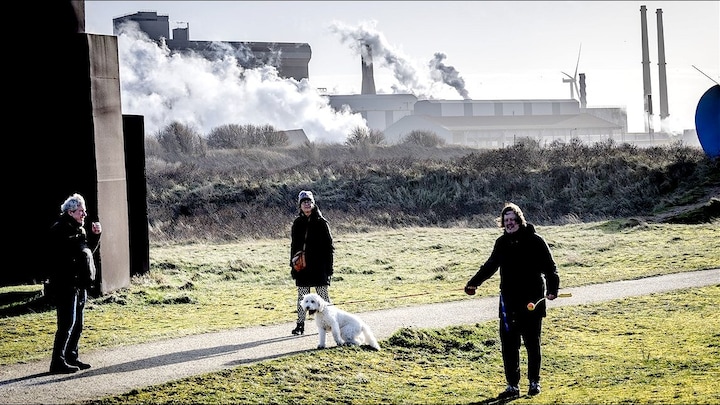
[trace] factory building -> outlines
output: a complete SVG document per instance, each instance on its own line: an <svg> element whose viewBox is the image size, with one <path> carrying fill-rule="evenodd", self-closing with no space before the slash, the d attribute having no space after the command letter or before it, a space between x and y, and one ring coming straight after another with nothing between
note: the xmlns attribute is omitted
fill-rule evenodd
<svg viewBox="0 0 720 405"><path fill-rule="evenodd" d="M171 38L169 20L167 15L159 15L153 11L141 11L119 17L113 19L113 33L117 36L121 27L125 23L132 22L136 23L141 31L147 34L149 38L158 42L164 41L169 50L176 52L195 52L210 60L218 58L231 50L242 67L248 69L266 65L274 66L277 70L280 77L287 78L292 78L298 81L308 78L308 67L311 56L311 49L309 44L305 43L250 42L228 41L202 41L190 40L189 24L173 29Z"/></svg>

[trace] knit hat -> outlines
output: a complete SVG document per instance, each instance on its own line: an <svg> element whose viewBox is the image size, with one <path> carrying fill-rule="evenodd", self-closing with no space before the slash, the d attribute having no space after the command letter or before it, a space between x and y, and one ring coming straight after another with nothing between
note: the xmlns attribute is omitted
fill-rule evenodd
<svg viewBox="0 0 720 405"><path fill-rule="evenodd" d="M314 204L316 203L315 202L313 194L311 191L301 190L298 196L298 205L300 205L303 200L309 200Z"/></svg>

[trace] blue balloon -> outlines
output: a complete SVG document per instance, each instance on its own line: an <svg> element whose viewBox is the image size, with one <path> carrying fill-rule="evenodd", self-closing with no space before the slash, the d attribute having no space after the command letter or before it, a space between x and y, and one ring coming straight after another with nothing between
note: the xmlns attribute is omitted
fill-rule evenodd
<svg viewBox="0 0 720 405"><path fill-rule="evenodd" d="M695 116L696 131L700 143L706 155L712 158L720 156L720 85L714 85L703 94L698 103Z"/></svg>

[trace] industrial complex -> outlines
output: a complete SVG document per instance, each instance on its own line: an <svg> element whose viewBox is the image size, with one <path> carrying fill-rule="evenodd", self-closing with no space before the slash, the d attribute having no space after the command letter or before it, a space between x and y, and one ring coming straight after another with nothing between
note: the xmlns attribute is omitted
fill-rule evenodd
<svg viewBox="0 0 720 405"><path fill-rule="evenodd" d="M542 144L573 139L589 142L607 141L626 142L641 145L653 145L676 141L676 137L652 129L652 96L649 85L646 9L642 5L641 10L643 74L645 85L644 90L646 131L642 133L628 133L626 111L620 107L587 108L587 92L584 73L569 76L562 81L570 84L571 94L569 99L465 100L420 99L412 94L376 94L374 83L372 53L371 48L360 56L361 94L326 94L329 105L338 111L347 109L362 116L370 130L382 131L388 143L401 142L411 131L432 131L447 143L486 148L504 147L521 138L534 138ZM310 45L305 43L282 43L223 41L221 50L218 41L190 41L189 24L173 29L171 38L168 16L144 11L115 18L112 23L116 30L124 23L132 22L151 39L164 42L172 52L195 52L207 58L217 57L220 51L226 52L228 46L245 69L269 64L277 68L279 76L299 80L309 78L308 65L312 54ZM660 118L668 117L662 23L662 10L657 9L660 81ZM696 142L697 136L694 130L687 130L682 139Z"/></svg>

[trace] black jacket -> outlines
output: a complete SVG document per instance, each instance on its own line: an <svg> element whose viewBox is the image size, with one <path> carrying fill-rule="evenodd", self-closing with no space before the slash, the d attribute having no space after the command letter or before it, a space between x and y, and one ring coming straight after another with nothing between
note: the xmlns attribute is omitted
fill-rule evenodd
<svg viewBox="0 0 720 405"><path fill-rule="evenodd" d="M48 255L45 262L48 267L46 270L48 279L53 288L67 288L71 287L90 288L93 282L90 278L86 255L83 249L94 250L100 238L94 234L90 237L91 241L89 243L87 231L74 219L68 213L63 213L57 221L50 228L47 241Z"/></svg>
<svg viewBox="0 0 720 405"><path fill-rule="evenodd" d="M547 243L535 230L533 224L527 224L512 234L505 233L496 240L493 250L490 256L473 277L468 281L467 286L478 286L491 277L500 268L500 288L501 296L508 314L524 314L529 313L527 306L530 302L536 302L547 294L557 295L560 282L556 264ZM546 311L545 299L532 311L535 315L546 316Z"/></svg>
<svg viewBox="0 0 720 405"><path fill-rule="evenodd" d="M294 220L291 229L291 240L290 259L297 252L303 249L305 243L306 268L299 272L292 269L292 265L290 261L291 275L297 286L308 287L329 285L334 271L334 247L332 235L327 221L316 207L308 218L302 213Z"/></svg>

